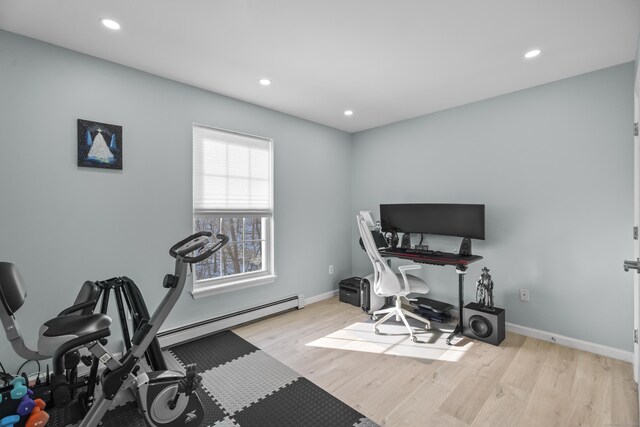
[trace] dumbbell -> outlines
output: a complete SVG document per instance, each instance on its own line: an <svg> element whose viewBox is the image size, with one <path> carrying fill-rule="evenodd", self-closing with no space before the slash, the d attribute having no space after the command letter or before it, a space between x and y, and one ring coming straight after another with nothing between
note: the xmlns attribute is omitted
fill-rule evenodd
<svg viewBox="0 0 640 427"><path fill-rule="evenodd" d="M9 427L13 426L19 422L20 420L20 416L18 415L11 415L0 419L0 427Z"/></svg>
<svg viewBox="0 0 640 427"><path fill-rule="evenodd" d="M9 383L14 387L10 392L11 399L18 400L27 394L28 388L27 388L25 379L22 377L16 377Z"/></svg>
<svg viewBox="0 0 640 427"><path fill-rule="evenodd" d="M33 396L33 390L28 390L27 394L21 398L20 402L17 407L16 412L18 415L23 416L29 415L33 410L35 406L35 403L31 396Z"/></svg>
<svg viewBox="0 0 640 427"><path fill-rule="evenodd" d="M44 411L46 404L42 399L35 399L34 403L35 405L31 414L28 418L25 424L25 427L42 427L46 425L49 419L49 415Z"/></svg>

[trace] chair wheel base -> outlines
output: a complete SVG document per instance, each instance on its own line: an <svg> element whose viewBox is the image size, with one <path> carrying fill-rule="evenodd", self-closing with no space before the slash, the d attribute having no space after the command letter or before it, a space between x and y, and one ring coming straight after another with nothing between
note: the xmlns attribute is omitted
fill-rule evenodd
<svg viewBox="0 0 640 427"><path fill-rule="evenodd" d="M374 315L371 315L371 319L374 321L378 320L378 317Z"/></svg>
<svg viewBox="0 0 640 427"><path fill-rule="evenodd" d="M417 338L416 336L412 336L411 339L412 342L417 342Z"/></svg>
<svg viewBox="0 0 640 427"><path fill-rule="evenodd" d="M375 328L374 332L375 332L376 335L380 335L380 333L379 329Z"/></svg>

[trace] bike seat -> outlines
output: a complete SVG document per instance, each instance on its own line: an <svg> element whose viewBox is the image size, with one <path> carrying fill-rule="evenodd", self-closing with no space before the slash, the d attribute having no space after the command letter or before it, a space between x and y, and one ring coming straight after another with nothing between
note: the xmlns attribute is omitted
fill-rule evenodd
<svg viewBox="0 0 640 427"><path fill-rule="evenodd" d="M53 356L56 349L64 343L73 339L93 333L108 329L112 321L110 317L103 314L97 313L86 315L69 315L56 317L44 323L40 329L38 344L38 353L42 355Z"/></svg>

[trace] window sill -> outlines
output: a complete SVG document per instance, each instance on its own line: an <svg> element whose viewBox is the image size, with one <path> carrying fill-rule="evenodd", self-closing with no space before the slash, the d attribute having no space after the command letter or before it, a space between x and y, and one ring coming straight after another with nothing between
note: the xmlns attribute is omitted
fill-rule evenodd
<svg viewBox="0 0 640 427"><path fill-rule="evenodd" d="M193 299L198 299L228 292L250 288L256 286L272 283L274 282L277 276L272 274L272 275L261 276L247 279L239 279L235 281L219 284L211 283L213 284L203 284L192 290L191 293Z"/></svg>

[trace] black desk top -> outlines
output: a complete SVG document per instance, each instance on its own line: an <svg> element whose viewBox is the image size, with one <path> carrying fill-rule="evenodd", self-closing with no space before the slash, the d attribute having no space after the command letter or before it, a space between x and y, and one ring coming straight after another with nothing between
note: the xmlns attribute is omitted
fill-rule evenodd
<svg viewBox="0 0 640 427"><path fill-rule="evenodd" d="M443 265L464 266L483 259L483 257L478 255L462 256L458 254L445 252L441 252L441 255L429 255L422 253L416 253L406 252L406 249L400 248L388 248L379 250L380 255L384 257L394 257L413 261L413 262L437 265Z"/></svg>

